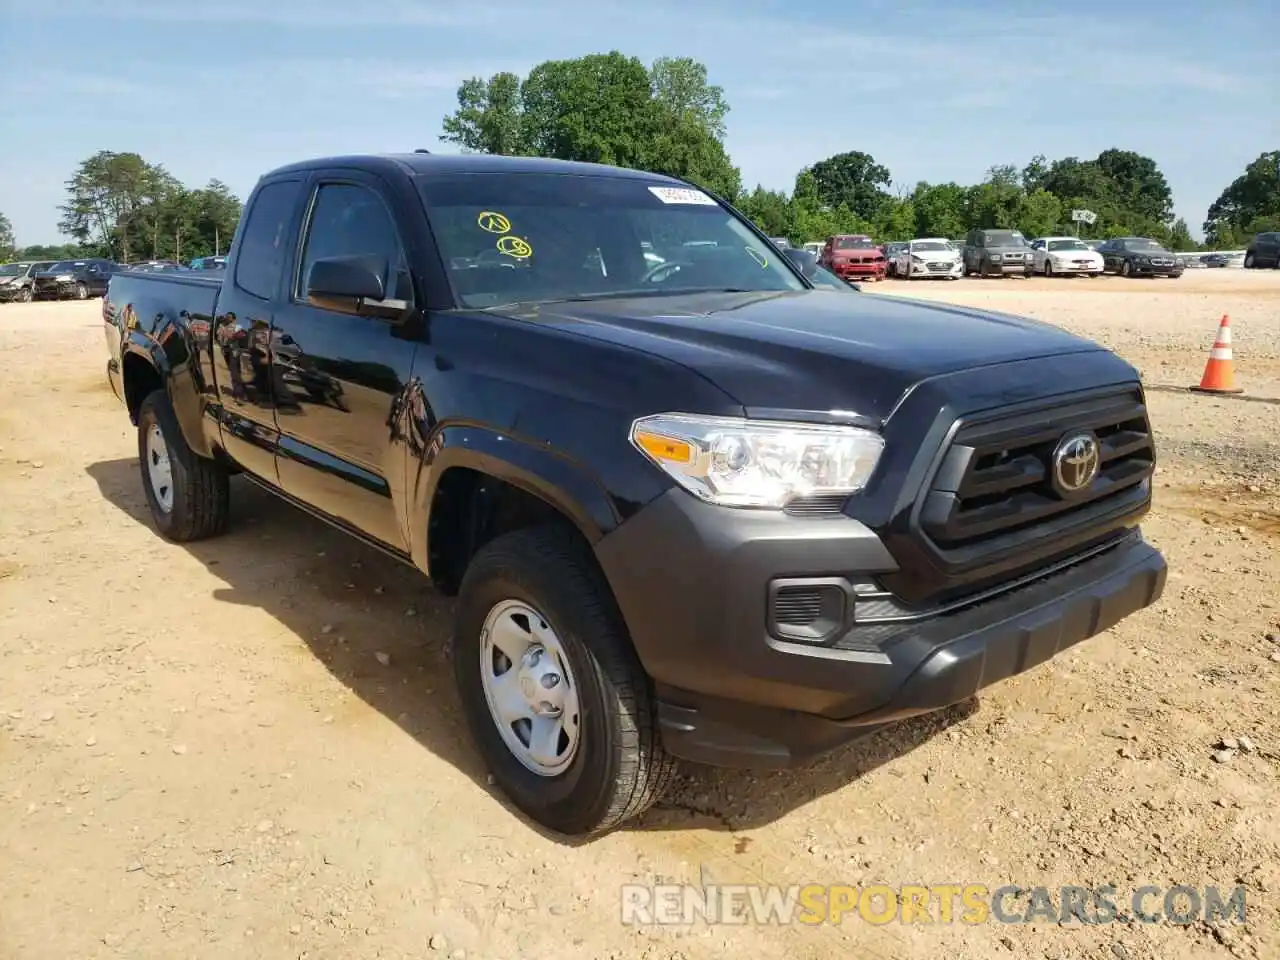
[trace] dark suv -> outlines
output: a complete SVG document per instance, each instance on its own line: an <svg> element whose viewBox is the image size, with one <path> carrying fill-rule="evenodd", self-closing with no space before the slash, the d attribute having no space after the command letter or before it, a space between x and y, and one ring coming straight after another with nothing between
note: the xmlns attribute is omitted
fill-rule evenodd
<svg viewBox="0 0 1280 960"><path fill-rule="evenodd" d="M1149 238L1124 237L1107 240L1096 249L1104 257L1103 273L1113 272L1125 277L1142 276L1165 276L1171 278L1179 278L1185 270L1182 261L1158 242Z"/></svg>
<svg viewBox="0 0 1280 960"><path fill-rule="evenodd" d="M105 296L111 275L127 268L104 258L86 258L86 259L58 261L34 275L34 294L36 299L84 299Z"/></svg>
<svg viewBox="0 0 1280 960"><path fill-rule="evenodd" d="M968 276L976 273L981 277L1015 275L1029 278L1033 270L1033 254L1027 241L1019 231L1007 229L976 229L969 232L964 241L963 252L964 275Z"/></svg>
<svg viewBox="0 0 1280 960"><path fill-rule="evenodd" d="M34 275L52 265L52 261L25 261L0 265L0 302L30 302L33 298Z"/></svg>
<svg viewBox="0 0 1280 960"><path fill-rule="evenodd" d="M1266 266L1273 268L1280 269L1280 232L1266 232L1257 234L1247 248L1244 259L1244 267L1248 269L1260 268Z"/></svg>

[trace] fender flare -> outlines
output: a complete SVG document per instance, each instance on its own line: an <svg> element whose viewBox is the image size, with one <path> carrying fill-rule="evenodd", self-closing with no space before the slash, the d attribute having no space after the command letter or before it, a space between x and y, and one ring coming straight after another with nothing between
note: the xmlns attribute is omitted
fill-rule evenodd
<svg viewBox="0 0 1280 960"><path fill-rule="evenodd" d="M413 481L409 523L411 554L416 566L430 574L428 539L432 511L442 477L453 467L467 468L502 481L535 496L566 516L592 547L622 521L603 483L582 465L544 445L479 425L453 425L437 429L417 463L417 473Z"/></svg>
<svg viewBox="0 0 1280 960"><path fill-rule="evenodd" d="M169 397L185 441L194 453L203 457L211 457L215 454L202 427L201 400L191 367L197 360L188 332L170 318L165 318L156 325L157 337L130 322L134 317L132 311L128 311L121 351L121 378L123 391L128 397L127 362L130 357L136 357L147 363L157 374Z"/></svg>

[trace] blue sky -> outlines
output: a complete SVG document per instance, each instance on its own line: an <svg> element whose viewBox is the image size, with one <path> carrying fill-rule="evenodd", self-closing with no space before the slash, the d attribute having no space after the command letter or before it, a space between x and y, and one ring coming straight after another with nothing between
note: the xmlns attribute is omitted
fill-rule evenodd
<svg viewBox="0 0 1280 960"><path fill-rule="evenodd" d="M511 0L55 0L5 8L0 15L0 70L6 91L0 111L0 209L11 218L19 244L58 242L57 208L76 163L100 149L138 152L194 187L219 177L244 198L260 174L283 162L338 153L452 149L438 142L441 118L456 106L455 89L464 78L615 48L649 62L663 54L703 60L730 103L727 144L747 183L789 189L800 167L847 149L871 152L907 188L918 180L974 182L994 163L1024 164L1032 155L1091 157L1113 145L1155 157L1172 185L1177 209L1197 236L1209 202L1263 150L1280 148L1280 5L1273 0L1168 0L1164 2L1040 2L745 0L733 1Z"/></svg>

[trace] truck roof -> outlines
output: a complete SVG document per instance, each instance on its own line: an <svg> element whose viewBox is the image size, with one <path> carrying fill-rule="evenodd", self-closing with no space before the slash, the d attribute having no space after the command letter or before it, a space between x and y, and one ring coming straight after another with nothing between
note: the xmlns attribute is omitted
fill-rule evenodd
<svg viewBox="0 0 1280 960"><path fill-rule="evenodd" d="M476 173L535 173L625 178L682 187L689 185L685 182L665 175L602 164L534 157L521 157L483 154L441 154L405 153L401 154L361 154L309 159L278 167L263 175L267 177L293 172L302 172L325 167L351 167L374 172L396 170L410 175Z"/></svg>

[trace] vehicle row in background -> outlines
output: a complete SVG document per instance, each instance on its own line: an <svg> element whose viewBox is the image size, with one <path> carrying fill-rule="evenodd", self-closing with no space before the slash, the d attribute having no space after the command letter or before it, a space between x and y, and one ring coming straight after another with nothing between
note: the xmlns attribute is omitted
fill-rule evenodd
<svg viewBox="0 0 1280 960"><path fill-rule="evenodd" d="M35 300L87 299L104 296L110 276L120 271L149 272L185 272L189 270L225 270L226 256L197 257L185 265L173 260L155 259L130 263L119 263L106 258L91 257L79 259L17 261L0 265L0 302L30 302Z"/></svg>
<svg viewBox="0 0 1280 960"><path fill-rule="evenodd" d="M1247 269L1267 267L1280 270L1280 232L1265 232L1257 234L1247 248L1243 260L1243 266Z"/></svg>

